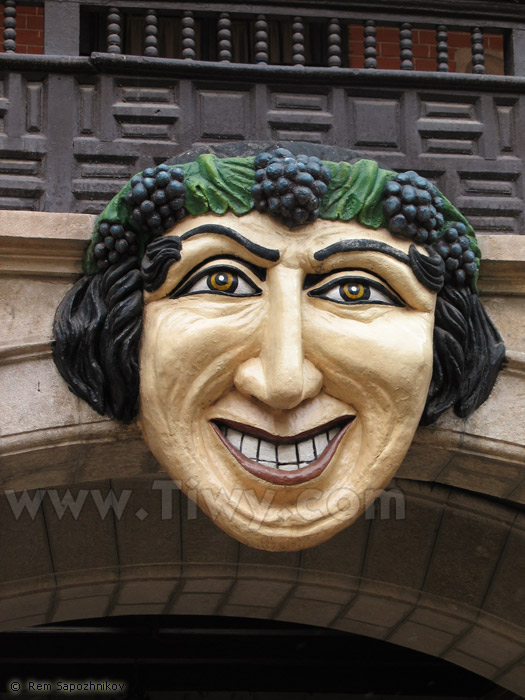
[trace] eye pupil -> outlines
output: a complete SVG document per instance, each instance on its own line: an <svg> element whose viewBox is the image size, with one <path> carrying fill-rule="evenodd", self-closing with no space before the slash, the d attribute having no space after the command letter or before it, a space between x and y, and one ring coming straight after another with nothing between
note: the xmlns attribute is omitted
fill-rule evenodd
<svg viewBox="0 0 525 700"><path fill-rule="evenodd" d="M345 300L356 300L365 299L369 297L369 290L367 289L361 284L353 282L341 285L340 290L341 297Z"/></svg>
<svg viewBox="0 0 525 700"><path fill-rule="evenodd" d="M237 276L227 271L218 271L220 272L215 272L210 275L207 280L208 287L213 290L224 292L234 292L238 283Z"/></svg>

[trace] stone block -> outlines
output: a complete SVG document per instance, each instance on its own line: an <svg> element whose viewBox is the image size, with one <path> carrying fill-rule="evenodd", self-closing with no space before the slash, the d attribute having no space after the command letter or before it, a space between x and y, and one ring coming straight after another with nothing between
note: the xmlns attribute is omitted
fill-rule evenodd
<svg viewBox="0 0 525 700"><path fill-rule="evenodd" d="M388 638L389 642L414 649L435 656L440 656L451 645L455 638L452 634L412 622L408 620L402 623Z"/></svg>
<svg viewBox="0 0 525 700"><path fill-rule="evenodd" d="M71 620L95 618L106 617L110 602L110 596L97 596L64 600L58 603L50 622L55 622Z"/></svg>
<svg viewBox="0 0 525 700"><path fill-rule="evenodd" d="M119 590L116 601L116 605L144 604L157 603L162 604L166 604L175 587L176 582L172 581L158 580L153 579L146 581L129 581L123 582Z"/></svg>
<svg viewBox="0 0 525 700"><path fill-rule="evenodd" d="M445 660L458 665L486 678L490 679L494 678L498 671L497 667L493 665L454 649L453 648L442 656Z"/></svg>
<svg viewBox="0 0 525 700"><path fill-rule="evenodd" d="M177 597L170 609L164 611L168 614L187 615L213 615L218 613L224 598L224 594L190 593L183 593Z"/></svg>
<svg viewBox="0 0 525 700"><path fill-rule="evenodd" d="M479 627L475 627L461 638L454 646L454 650L460 651L470 656L498 667L502 667L507 666L511 663L516 661L524 654L524 644L516 642L490 630L484 629Z"/></svg>
<svg viewBox="0 0 525 700"><path fill-rule="evenodd" d="M359 593L345 614L345 618L368 623L384 627L392 627L400 622L412 610L413 605L409 603L371 596L361 593Z"/></svg>
<svg viewBox="0 0 525 700"><path fill-rule="evenodd" d="M277 608L292 589L293 584L286 582L256 579L254 580L244 580L236 582L228 596L227 601L229 605L261 605L265 607L270 607Z"/></svg>
<svg viewBox="0 0 525 700"><path fill-rule="evenodd" d="M444 512L424 586L425 590L436 595L459 601L463 604L479 607L487 591L503 545L508 533L508 525L492 518L488 518L466 509L450 507Z"/></svg>
<svg viewBox="0 0 525 700"><path fill-rule="evenodd" d="M274 619L291 622L329 627L342 611L343 607L337 604L307 599L302 599L295 597L291 597L279 611Z"/></svg>

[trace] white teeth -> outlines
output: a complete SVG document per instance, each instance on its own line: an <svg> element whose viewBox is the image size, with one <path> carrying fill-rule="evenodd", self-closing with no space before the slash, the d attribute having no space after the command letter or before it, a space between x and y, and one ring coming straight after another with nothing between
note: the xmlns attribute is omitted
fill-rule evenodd
<svg viewBox="0 0 525 700"><path fill-rule="evenodd" d="M242 445L242 451L245 456L251 459L257 459L257 452L259 441L257 438L245 433Z"/></svg>
<svg viewBox="0 0 525 700"><path fill-rule="evenodd" d="M297 461L297 457L296 453L295 444L279 444L277 447L278 462L283 465L293 463L294 465Z"/></svg>
<svg viewBox="0 0 525 700"><path fill-rule="evenodd" d="M239 450L240 450L241 446L241 442L243 435L242 433L238 431L231 428L227 429L226 437L231 444Z"/></svg>
<svg viewBox="0 0 525 700"><path fill-rule="evenodd" d="M312 439L308 439L303 441L298 444L298 449L299 457L300 461L305 461L309 462L314 460L316 457L314 450L314 445Z"/></svg>
<svg viewBox="0 0 525 700"><path fill-rule="evenodd" d="M314 440L315 444L315 448L317 456L320 456L328 444L328 440L325 433L321 434L322 435L315 436Z"/></svg>
<svg viewBox="0 0 525 700"><path fill-rule="evenodd" d="M259 450L258 455L258 461L270 461L274 463L276 462L276 446L272 443L264 440L260 440Z"/></svg>
<svg viewBox="0 0 525 700"><path fill-rule="evenodd" d="M261 439L220 424L220 431L233 446L248 458L265 466L289 472L298 470L308 466L312 462L321 456L327 446L339 432L340 428L335 427L299 442L293 442L285 444L276 444L270 441Z"/></svg>

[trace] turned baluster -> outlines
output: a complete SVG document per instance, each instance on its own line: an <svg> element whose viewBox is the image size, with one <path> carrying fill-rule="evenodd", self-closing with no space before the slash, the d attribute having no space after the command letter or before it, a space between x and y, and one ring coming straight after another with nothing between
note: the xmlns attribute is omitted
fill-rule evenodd
<svg viewBox="0 0 525 700"><path fill-rule="evenodd" d="M195 59L196 54L195 49L195 22L192 11L186 11L183 13L182 26L182 53L183 59Z"/></svg>
<svg viewBox="0 0 525 700"><path fill-rule="evenodd" d="M377 68L377 52L376 29L376 23L372 20L365 21L364 32L364 67L367 69L373 69Z"/></svg>
<svg viewBox="0 0 525 700"><path fill-rule="evenodd" d="M16 4L15 0L4 0L4 30L3 39L4 37L3 47L5 52L16 52Z"/></svg>
<svg viewBox="0 0 525 700"><path fill-rule="evenodd" d="M473 27L471 31L472 53L472 72L476 74L485 74L485 63L483 39L483 33L480 27Z"/></svg>
<svg viewBox="0 0 525 700"><path fill-rule="evenodd" d="M402 23L400 30L400 46L401 70L414 70L413 57L412 27L410 23Z"/></svg>
<svg viewBox="0 0 525 700"><path fill-rule="evenodd" d="M217 37L218 39L218 55L219 61L224 61L228 62L232 60L232 37L230 14L225 12L220 14L217 27L218 31Z"/></svg>
<svg viewBox="0 0 525 700"><path fill-rule="evenodd" d="M449 72L448 40L448 31L446 25L438 25L436 28L436 52L437 70L440 72Z"/></svg>
<svg viewBox="0 0 525 700"><path fill-rule="evenodd" d="M144 55L147 56L154 57L158 56L158 20L156 11L152 9L148 9L146 13L145 20L144 45Z"/></svg>
<svg viewBox="0 0 525 700"><path fill-rule="evenodd" d="M304 29L304 26L301 17L294 17L292 25L292 65L305 65Z"/></svg>
<svg viewBox="0 0 525 700"><path fill-rule="evenodd" d="M257 15L257 19L255 25L255 62L264 64L268 63L269 57L268 34L268 24L265 15Z"/></svg>
<svg viewBox="0 0 525 700"><path fill-rule="evenodd" d="M107 20L107 49L108 53L121 54L121 25L122 23L120 10L116 7L110 7L108 11Z"/></svg>
<svg viewBox="0 0 525 700"><path fill-rule="evenodd" d="M340 67L342 63L341 58L341 28L339 20L334 18L330 20L328 27L328 65L331 67Z"/></svg>

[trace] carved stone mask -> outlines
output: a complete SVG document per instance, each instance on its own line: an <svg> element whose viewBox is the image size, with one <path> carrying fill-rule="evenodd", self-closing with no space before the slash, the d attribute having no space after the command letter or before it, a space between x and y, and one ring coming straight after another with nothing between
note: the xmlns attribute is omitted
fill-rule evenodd
<svg viewBox="0 0 525 700"><path fill-rule="evenodd" d="M385 229L374 231L357 223L319 220L296 231L256 211L242 217L210 215L186 219L176 228L183 241L181 260L172 265L163 284L154 293L146 293L141 349L139 423L148 446L172 477L224 531L246 544L269 550L294 550L318 544L353 522L393 477L409 447L423 411L432 374L432 336L436 294L423 287L408 265L409 242L395 238ZM237 241L226 235L232 230L239 234Z"/></svg>

